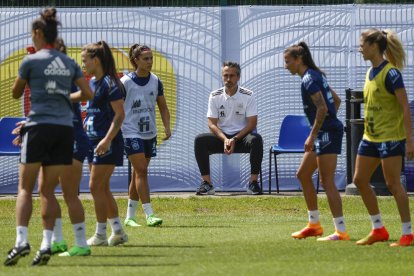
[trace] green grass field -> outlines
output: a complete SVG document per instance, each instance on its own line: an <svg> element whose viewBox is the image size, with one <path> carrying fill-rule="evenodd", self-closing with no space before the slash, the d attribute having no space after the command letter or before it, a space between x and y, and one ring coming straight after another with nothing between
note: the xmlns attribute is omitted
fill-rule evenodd
<svg viewBox="0 0 414 276"><path fill-rule="evenodd" d="M389 243L380 243L369 246L356 246L354 241L367 235L370 230L370 221L360 197L344 197L343 201L348 231L351 236L351 241L330 242L318 242L313 238L305 240L295 240L290 237L290 233L303 227L307 219L305 204L302 197L290 196L229 197L224 196L179 198L158 198L154 195L152 202L157 214L164 219L163 227L151 228L145 226L137 228L126 228L130 239L126 245L112 248L93 248L92 256L68 258L53 256L46 267L31 267L30 263L41 242L41 224L39 214L39 201L35 200L34 211L29 230L29 234L32 251L28 257L22 258L15 267L1 267L0 274L15 275L126 275L132 273L140 275L160 274L165 275L331 275L412 275L414 267L414 247L406 248L390 248ZM2 232L0 243L0 251L4 262L7 250L13 246L15 238L14 200L2 199L0 203L0 221ZM390 233L390 240L398 240L400 233L400 224L395 203L391 197L384 197L379 199L384 221ZM321 218L326 234L330 234L334 229L325 196L320 196L319 200L320 204ZM92 201L84 200L87 215L88 237L94 233L95 221ZM64 222L64 232L67 242L73 243L72 229L68 219L66 207L62 203ZM117 199L122 220L125 214L126 199ZM139 208L138 221L144 224L143 213ZM412 197L410 205L414 206Z"/></svg>

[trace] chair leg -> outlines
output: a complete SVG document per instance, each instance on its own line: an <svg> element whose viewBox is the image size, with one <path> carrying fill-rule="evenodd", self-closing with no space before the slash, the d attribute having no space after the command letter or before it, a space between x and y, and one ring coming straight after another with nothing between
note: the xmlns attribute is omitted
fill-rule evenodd
<svg viewBox="0 0 414 276"><path fill-rule="evenodd" d="M277 192L279 195L279 184L278 175L277 160L277 156L275 153L274 157L275 165L275 169L276 185Z"/></svg>
<svg viewBox="0 0 414 276"><path fill-rule="evenodd" d="M272 169L272 151L270 148L269 155L269 176L268 180L269 178L268 182L269 180L268 185L268 193L271 194L271 185Z"/></svg>

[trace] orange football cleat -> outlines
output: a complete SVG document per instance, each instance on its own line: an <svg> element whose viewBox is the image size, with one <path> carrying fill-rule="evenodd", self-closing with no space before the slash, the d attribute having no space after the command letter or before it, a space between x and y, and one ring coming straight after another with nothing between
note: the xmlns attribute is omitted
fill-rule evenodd
<svg viewBox="0 0 414 276"><path fill-rule="evenodd" d="M357 245L370 245L376 242L388 241L389 237L389 234L385 228L386 227L380 227L382 228L374 229L372 230L368 236L356 242Z"/></svg>
<svg viewBox="0 0 414 276"><path fill-rule="evenodd" d="M323 236L323 229L319 222L315 224L309 223L308 223L306 227L299 231L292 233L291 236L296 239L303 239L309 237Z"/></svg>

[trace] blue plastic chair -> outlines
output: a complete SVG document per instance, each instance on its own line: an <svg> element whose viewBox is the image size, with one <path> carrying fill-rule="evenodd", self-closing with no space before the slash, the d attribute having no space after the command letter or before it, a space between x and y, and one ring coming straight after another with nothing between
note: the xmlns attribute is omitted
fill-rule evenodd
<svg viewBox="0 0 414 276"><path fill-rule="evenodd" d="M20 154L20 147L18 147L12 144L13 139L17 136L11 134L12 130L16 127L16 123L25 120L25 118L19 117L2 117L0 120L0 156L16 156Z"/></svg>
<svg viewBox="0 0 414 276"><path fill-rule="evenodd" d="M269 195L271 192L272 162L272 156L274 154L276 183L277 193L279 193L279 181L278 177L277 156L281 154L294 153L304 153L304 144L306 140L310 133L311 128L307 119L305 115L287 115L283 120L280 130L278 143L272 146L271 147L269 153ZM319 177L318 175L317 188L317 192L319 188Z"/></svg>

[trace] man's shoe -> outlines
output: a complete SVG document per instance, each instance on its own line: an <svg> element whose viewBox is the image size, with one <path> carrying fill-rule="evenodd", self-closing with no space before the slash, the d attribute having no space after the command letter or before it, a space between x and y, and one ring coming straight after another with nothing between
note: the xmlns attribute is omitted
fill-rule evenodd
<svg viewBox="0 0 414 276"><path fill-rule="evenodd" d="M313 224L309 222L306 227L299 231L292 233L291 236L296 239L302 239L310 237L322 236L323 234L323 229L319 222L315 224Z"/></svg>
<svg viewBox="0 0 414 276"><path fill-rule="evenodd" d="M8 255L7 258L4 263L5 266L12 266L17 264L18 260L22 257L27 256L30 252L30 246L27 242L27 244L23 246L15 247L8 251Z"/></svg>
<svg viewBox="0 0 414 276"><path fill-rule="evenodd" d="M332 241L345 240L349 240L350 238L347 232L341 232L337 230L332 234L328 236L319 238L318 237L317 241Z"/></svg>
<svg viewBox="0 0 414 276"><path fill-rule="evenodd" d="M74 246L73 247L69 249L69 250L58 255L58 256L63 257L81 256L87 256L91 255L91 250L89 246L84 247Z"/></svg>
<svg viewBox="0 0 414 276"><path fill-rule="evenodd" d="M414 244L414 236L413 234L410 234L406 235L402 235L399 241L395 243L391 243L390 245L391 247L406 246L413 246Z"/></svg>
<svg viewBox="0 0 414 276"><path fill-rule="evenodd" d="M247 192L252 195L258 195L262 193L261 190L261 189L258 182L257 181L253 181L249 184Z"/></svg>
<svg viewBox="0 0 414 276"><path fill-rule="evenodd" d="M117 231L115 232L117 233L111 235L108 240L107 243L109 246L116 246L127 242L128 240L128 236L122 229Z"/></svg>
<svg viewBox="0 0 414 276"><path fill-rule="evenodd" d="M95 233L91 238L87 240L87 244L90 246L108 246L108 242L106 238L106 236L100 235Z"/></svg>
<svg viewBox="0 0 414 276"><path fill-rule="evenodd" d="M53 242L51 247L51 251L52 255L55 254L67 251L68 249L67 242L64 240L60 241L62 242Z"/></svg>
<svg viewBox="0 0 414 276"><path fill-rule="evenodd" d="M50 248L48 248L46 249L37 251L37 252L32 262L32 266L39 266L46 265L48 262L52 254Z"/></svg>
<svg viewBox="0 0 414 276"><path fill-rule="evenodd" d="M124 224L125 226L134 227L140 227L141 225L137 223L135 219L133 218L127 218L126 220L125 218Z"/></svg>
<svg viewBox="0 0 414 276"><path fill-rule="evenodd" d="M372 230L369 235L362 239L357 241L356 244L359 245L370 245L376 242L388 241L389 237L389 234L385 228L386 227L380 227L382 228L374 229Z"/></svg>
<svg viewBox="0 0 414 276"><path fill-rule="evenodd" d="M214 187L208 182L207 181L203 181L200 185L198 189L197 190L196 195L214 195L215 193Z"/></svg>
<svg viewBox="0 0 414 276"><path fill-rule="evenodd" d="M158 226L162 224L163 220L160 218L155 217L155 216L156 215L152 214L148 216L146 220L147 222L147 226Z"/></svg>

